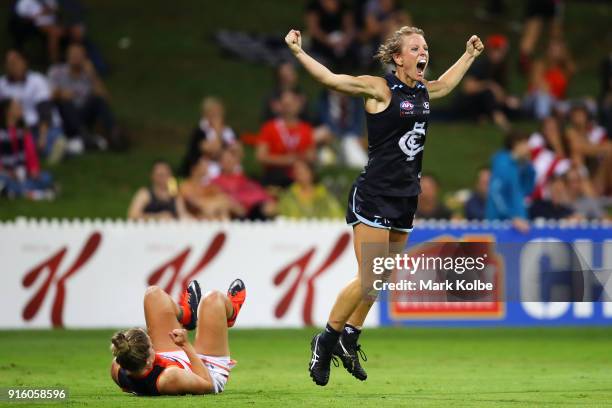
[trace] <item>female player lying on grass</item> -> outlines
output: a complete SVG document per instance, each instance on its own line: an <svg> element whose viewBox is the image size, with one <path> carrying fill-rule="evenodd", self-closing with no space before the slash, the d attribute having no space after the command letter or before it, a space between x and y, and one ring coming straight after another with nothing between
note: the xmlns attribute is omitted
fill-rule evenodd
<svg viewBox="0 0 612 408"><path fill-rule="evenodd" d="M144 297L144 307L147 330L134 328L118 332L111 339L111 350L114 357L111 367L111 375L116 384L126 392L147 396L219 393L223 391L235 361L229 360L228 327L232 327L245 300L246 292L244 284L239 278L231 283L227 295L217 291L211 291L202 298L198 281L192 281L184 292L178 304L161 288L154 286L147 288ZM189 343L187 331L197 329L194 345Z"/></svg>

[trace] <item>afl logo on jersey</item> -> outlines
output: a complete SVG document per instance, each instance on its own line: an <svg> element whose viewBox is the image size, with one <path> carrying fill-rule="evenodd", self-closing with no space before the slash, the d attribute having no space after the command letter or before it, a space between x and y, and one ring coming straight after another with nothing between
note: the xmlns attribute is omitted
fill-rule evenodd
<svg viewBox="0 0 612 408"><path fill-rule="evenodd" d="M414 104L409 101L402 101L400 104L400 116L410 115L413 114Z"/></svg>

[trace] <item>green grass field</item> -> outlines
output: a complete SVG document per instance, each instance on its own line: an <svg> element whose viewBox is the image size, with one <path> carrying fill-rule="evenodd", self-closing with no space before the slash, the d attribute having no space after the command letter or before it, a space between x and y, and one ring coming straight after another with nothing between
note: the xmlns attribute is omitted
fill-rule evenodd
<svg viewBox="0 0 612 408"><path fill-rule="evenodd" d="M230 336L232 355L238 362L225 392L217 396L164 397L155 400L155 407L233 406L318 406L425 406L429 407L500 406L516 407L567 406L607 406L612 400L612 357L610 353L611 328L511 329L396 329L367 330L361 338L369 359L365 364L370 377L363 383L358 382L340 368L333 368L330 382L326 388L315 386L308 377L309 341L314 329L298 330L232 330ZM68 387L70 396L66 405L94 407L152 406L151 400L121 393L108 376L110 330L78 330L28 331L0 331L0 386ZM6 406L26 406L13 403Z"/></svg>

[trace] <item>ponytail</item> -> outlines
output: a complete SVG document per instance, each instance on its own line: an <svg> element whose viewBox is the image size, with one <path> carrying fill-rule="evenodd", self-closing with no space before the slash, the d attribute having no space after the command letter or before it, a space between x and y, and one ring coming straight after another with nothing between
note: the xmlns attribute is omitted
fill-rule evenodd
<svg viewBox="0 0 612 408"><path fill-rule="evenodd" d="M130 371L138 371L144 368L149 357L150 342L146 333L139 327L115 333L111 339L111 351L117 362L123 369Z"/></svg>

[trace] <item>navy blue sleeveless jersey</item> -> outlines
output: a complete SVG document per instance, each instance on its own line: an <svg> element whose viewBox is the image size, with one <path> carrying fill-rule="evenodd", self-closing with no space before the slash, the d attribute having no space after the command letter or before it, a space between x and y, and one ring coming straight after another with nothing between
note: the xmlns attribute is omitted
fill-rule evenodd
<svg viewBox="0 0 612 408"><path fill-rule="evenodd" d="M430 108L429 103L429 96L426 86L419 82L412 89L392 74L387 74L385 78L392 94L390 104L384 111L374 114L366 112L366 117L368 136L368 163L356 181L357 188L375 195L404 197L417 196L420 192L420 176Z"/></svg>

